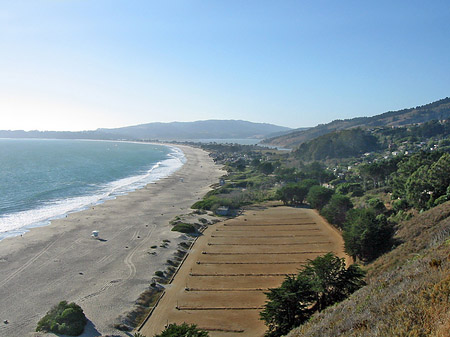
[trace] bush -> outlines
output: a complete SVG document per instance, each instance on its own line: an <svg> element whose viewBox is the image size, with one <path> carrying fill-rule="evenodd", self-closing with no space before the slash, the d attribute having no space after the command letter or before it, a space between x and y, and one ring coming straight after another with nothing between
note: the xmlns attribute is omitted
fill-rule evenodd
<svg viewBox="0 0 450 337"><path fill-rule="evenodd" d="M172 231L177 231L183 233L194 233L196 232L196 228L191 224L181 223L177 223L172 229Z"/></svg>
<svg viewBox="0 0 450 337"><path fill-rule="evenodd" d="M218 203L217 197L215 196L209 196L211 197L206 197L205 199L198 201L191 206L191 208L195 209L210 210L212 206L216 203Z"/></svg>
<svg viewBox="0 0 450 337"><path fill-rule="evenodd" d="M378 214L382 214L386 212L386 208L383 202L378 198L372 198L367 201L368 206L374 210Z"/></svg>
<svg viewBox="0 0 450 337"><path fill-rule="evenodd" d="M167 327L164 331L157 335L154 336L157 337L187 337L185 336L194 337L208 337L209 335L207 331L202 330L198 329L196 325L195 324L189 325L187 323L183 323L179 325L172 323Z"/></svg>
<svg viewBox="0 0 450 337"><path fill-rule="evenodd" d="M409 205L407 201L403 199L399 199L392 202L392 207L395 212L404 211L406 211L409 207Z"/></svg>
<svg viewBox="0 0 450 337"><path fill-rule="evenodd" d="M58 334L63 334L71 336L77 336L83 333L84 328L87 322L86 318L81 307L74 303L67 303L67 301L61 301L58 305L54 306L38 323L36 331L52 332Z"/></svg>
<svg viewBox="0 0 450 337"><path fill-rule="evenodd" d="M364 193L362 187L359 183L350 183L346 182L339 184L336 188L336 193L345 194L349 194L350 192L352 197L358 197L363 195Z"/></svg>

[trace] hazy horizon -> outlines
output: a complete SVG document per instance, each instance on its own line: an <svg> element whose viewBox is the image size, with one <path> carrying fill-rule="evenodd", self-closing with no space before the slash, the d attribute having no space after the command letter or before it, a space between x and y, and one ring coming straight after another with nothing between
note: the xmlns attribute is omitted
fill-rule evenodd
<svg viewBox="0 0 450 337"><path fill-rule="evenodd" d="M426 104L450 96L450 65L447 59L450 49L447 42L450 30L450 8L445 0L426 3L419 1L381 1L374 3L322 1L310 2L287 1L209 2L179 0L170 2L144 1L127 2L118 0L76 1L29 0L20 2L6 1L0 5L0 41L4 51L0 57L0 130L79 131L121 127L158 122L186 122L215 119L245 120L294 128L314 126L334 120L373 115Z"/></svg>

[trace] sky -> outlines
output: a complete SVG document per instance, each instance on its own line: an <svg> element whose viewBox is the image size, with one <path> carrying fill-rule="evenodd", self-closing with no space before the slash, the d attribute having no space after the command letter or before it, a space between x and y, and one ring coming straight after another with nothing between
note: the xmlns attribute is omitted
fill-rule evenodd
<svg viewBox="0 0 450 337"><path fill-rule="evenodd" d="M312 126L338 119L366 116L421 105L450 96L450 4L446 1L391 1L254 0L163 0L1 0L0 5L0 129L49 130L90 130L103 127L109 128L155 122L190 121L212 119L238 119L275 124L294 128Z"/></svg>

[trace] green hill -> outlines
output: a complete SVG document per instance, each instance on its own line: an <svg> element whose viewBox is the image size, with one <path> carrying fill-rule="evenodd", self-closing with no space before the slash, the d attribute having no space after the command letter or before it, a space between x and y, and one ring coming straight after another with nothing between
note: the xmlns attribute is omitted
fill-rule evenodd
<svg viewBox="0 0 450 337"><path fill-rule="evenodd" d="M300 146L303 143L323 135L340 130L355 128L359 127L363 128L367 128L385 126L403 126L418 123L423 123L431 120L450 119L450 98L446 98L426 105L395 111L391 111L378 115L370 117L359 117L351 119L341 120L336 120L326 124L322 124L306 130L295 130L285 135L269 138L264 141L265 144L293 148Z"/></svg>
<svg viewBox="0 0 450 337"><path fill-rule="evenodd" d="M439 144L442 150L449 149L450 141L450 120L444 121L433 120L419 125L396 127L380 127L368 129L356 128L332 132L318 137L302 144L292 153L299 159L305 161L309 161L358 157L365 153L372 152L380 152L388 149L395 150L401 150L402 153L407 151L412 153L431 141Z"/></svg>
<svg viewBox="0 0 450 337"><path fill-rule="evenodd" d="M359 128L355 129L345 130L339 132L335 132L321 136L309 142L304 143L295 151L295 155L300 159L308 161L321 160L333 158L345 158L358 156L366 152L376 151L380 148L377 137Z"/></svg>

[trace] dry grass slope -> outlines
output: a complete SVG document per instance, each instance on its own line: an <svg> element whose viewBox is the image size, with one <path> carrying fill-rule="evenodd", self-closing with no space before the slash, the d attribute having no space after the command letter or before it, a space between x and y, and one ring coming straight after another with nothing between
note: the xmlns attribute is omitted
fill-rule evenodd
<svg viewBox="0 0 450 337"><path fill-rule="evenodd" d="M442 337L447 336L450 329L450 201L402 224L397 235L404 243L389 253L381 257L368 267L368 285L358 291L345 301L316 315L306 324L292 331L288 337L313 336L409 336L416 337L423 336Z"/></svg>

